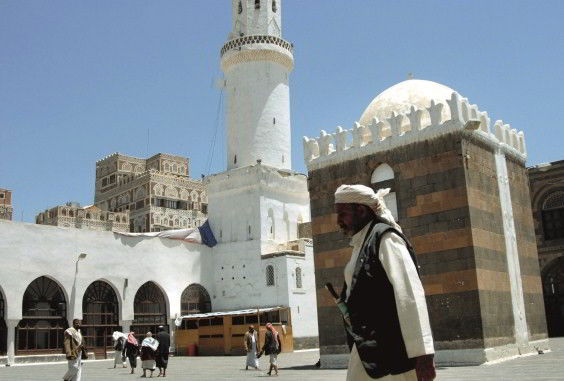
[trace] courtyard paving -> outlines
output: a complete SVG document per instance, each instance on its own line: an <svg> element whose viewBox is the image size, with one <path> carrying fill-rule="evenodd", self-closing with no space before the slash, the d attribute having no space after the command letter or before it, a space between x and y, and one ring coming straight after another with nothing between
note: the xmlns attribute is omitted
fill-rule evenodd
<svg viewBox="0 0 564 381"><path fill-rule="evenodd" d="M546 380L564 380L564 338L551 339L552 351L546 354L525 357L483 366L439 368L437 380L446 381L509 380L515 381ZM264 371L244 370L244 357L177 357L170 360L167 379L171 381L181 380L208 381L239 381L262 378L269 378ZM345 381L346 370L317 369L313 366L319 358L318 350L279 355L279 362L281 367L279 376L275 380ZM0 380L32 381L61 380L66 368L66 364L59 363L40 365L28 365L0 368ZM112 361L89 361L84 364L82 381L91 381L136 380L140 378L139 370L133 375L129 375L129 369L112 369ZM266 359L261 359L261 367L266 367Z"/></svg>

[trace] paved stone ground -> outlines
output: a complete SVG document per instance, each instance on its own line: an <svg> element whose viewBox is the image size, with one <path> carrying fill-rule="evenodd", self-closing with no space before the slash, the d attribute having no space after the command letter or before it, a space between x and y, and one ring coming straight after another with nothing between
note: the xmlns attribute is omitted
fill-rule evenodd
<svg viewBox="0 0 564 381"><path fill-rule="evenodd" d="M438 380L445 381L509 380L514 381L547 380L564 380L564 338L551 339L552 352L542 355L531 356L489 365L466 367L443 368L438 370ZM167 379L171 381L189 380L200 381L240 381L261 378L269 378L264 371L244 370L244 357L171 357ZM317 369L312 366L319 358L318 351L311 351L279 355L279 362L281 366L280 375L276 380L309 381L345 381L346 370L333 370ZM54 364L18 366L0 369L0 380L31 381L61 380L66 368L66 364ZM140 376L139 369L134 376L129 374L129 369L113 369L111 361L91 361L84 364L82 381L138 380ZM261 358L261 366L266 367L266 360Z"/></svg>

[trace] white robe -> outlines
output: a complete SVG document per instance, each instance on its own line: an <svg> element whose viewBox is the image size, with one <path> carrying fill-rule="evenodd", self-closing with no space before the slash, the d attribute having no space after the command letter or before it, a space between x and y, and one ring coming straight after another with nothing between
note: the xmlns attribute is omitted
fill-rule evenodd
<svg viewBox="0 0 564 381"><path fill-rule="evenodd" d="M400 326L408 357L411 358L434 353L433 341L429 321L424 291L415 267L403 239L393 232L387 232L381 238L379 254L379 259L393 287ZM355 266L363 243L370 226L368 223L364 228L353 236L351 240L353 251L351 258L344 270L344 275L347 286L351 284ZM360 360L355 345L351 352L347 376L347 381L369 381L373 379L368 376ZM417 380L415 370L398 375L390 375L378 380L391 380L398 381ZM350 294L350 288L347 287L347 299Z"/></svg>
<svg viewBox="0 0 564 381"><path fill-rule="evenodd" d="M68 381L81 381L82 361L81 359L82 355L80 352L76 360L67 360L68 364L68 369L63 378L63 380Z"/></svg>
<svg viewBox="0 0 564 381"><path fill-rule="evenodd" d="M251 334L251 350L247 353L246 362L246 366L257 368L259 367L259 361L257 357L257 346L254 333L252 336Z"/></svg>

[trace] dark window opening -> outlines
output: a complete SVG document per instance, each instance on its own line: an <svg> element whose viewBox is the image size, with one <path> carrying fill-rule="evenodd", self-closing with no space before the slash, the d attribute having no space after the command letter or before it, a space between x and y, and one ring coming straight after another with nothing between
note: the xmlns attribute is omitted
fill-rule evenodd
<svg viewBox="0 0 564 381"><path fill-rule="evenodd" d="M564 238L564 208L557 208L559 209L545 210L542 211L542 218L544 234L545 240L549 240L558 239Z"/></svg>
<svg viewBox="0 0 564 381"><path fill-rule="evenodd" d="M272 10L273 12L277 12L277 4L276 0L272 0Z"/></svg>
<svg viewBox="0 0 564 381"><path fill-rule="evenodd" d="M255 0L255 9L260 9L260 0Z"/></svg>
<svg viewBox="0 0 564 381"><path fill-rule="evenodd" d="M238 14L241 14L243 11L243 9L241 1L239 1L238 6Z"/></svg>

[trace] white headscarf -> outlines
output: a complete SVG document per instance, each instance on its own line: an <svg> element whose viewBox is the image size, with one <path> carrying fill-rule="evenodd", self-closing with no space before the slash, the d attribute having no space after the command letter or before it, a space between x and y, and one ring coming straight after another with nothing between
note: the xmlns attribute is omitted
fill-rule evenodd
<svg viewBox="0 0 564 381"><path fill-rule="evenodd" d="M335 196L335 204L342 203L352 203L365 205L371 208L379 218L396 229L401 232L401 227L396 223L392 214L385 204L384 197L390 192L390 188L379 189L376 193L372 188L360 184L352 185L343 184L336 189Z"/></svg>

